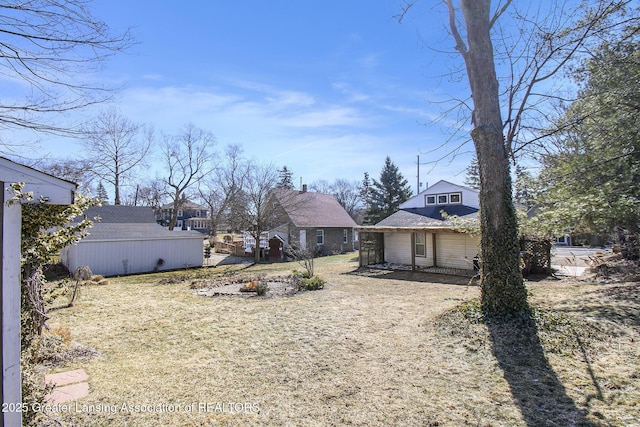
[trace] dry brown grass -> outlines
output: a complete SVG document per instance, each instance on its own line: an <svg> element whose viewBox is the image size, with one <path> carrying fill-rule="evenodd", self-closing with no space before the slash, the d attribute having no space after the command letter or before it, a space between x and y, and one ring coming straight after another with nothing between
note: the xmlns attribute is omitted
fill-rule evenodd
<svg viewBox="0 0 640 427"><path fill-rule="evenodd" d="M311 426L343 425L352 426L513 426L538 425L531 403L540 404L548 387L557 389L551 395L565 399L557 405L546 401L547 425L564 425L561 420L577 420L585 425L637 425L640 421L638 284L594 285L579 282L545 281L529 284L535 305L558 309L576 324L594 324L595 334L580 346L560 328L551 327L540 332L540 349L532 368L521 367L529 361L508 352L511 344L493 329L458 318L459 323L442 323L444 312L479 295L478 288L467 286L465 279L423 274L376 272L353 273L357 265L352 256L325 257L316 261L317 273L328 280L325 289L282 298L197 297L190 286L195 281L226 272L221 267L184 273L145 275L111 280L108 286L88 288L74 307L53 312L51 323L70 328L73 339L98 351L102 357L66 365L64 369L84 368L90 375L90 396L68 407L73 412L59 416L66 424L80 426L216 426L220 425ZM300 267L294 264L258 265L241 271L245 274L285 274ZM121 405L161 405L158 412L127 412ZM527 400L528 390L542 394ZM243 403L245 408L230 406L228 402Z"/></svg>

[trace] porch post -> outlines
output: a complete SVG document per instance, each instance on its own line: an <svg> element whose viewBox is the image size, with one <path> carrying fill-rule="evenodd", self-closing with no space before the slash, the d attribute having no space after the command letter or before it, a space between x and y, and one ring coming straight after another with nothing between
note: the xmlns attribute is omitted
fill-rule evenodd
<svg viewBox="0 0 640 427"><path fill-rule="evenodd" d="M437 233L433 232L435 233L432 233L432 241L433 261L433 267L437 267L437 245L436 241Z"/></svg>
<svg viewBox="0 0 640 427"><path fill-rule="evenodd" d="M415 258L416 258L415 250L416 236L415 238L416 233L415 232L411 232L411 261L412 271L416 270Z"/></svg>

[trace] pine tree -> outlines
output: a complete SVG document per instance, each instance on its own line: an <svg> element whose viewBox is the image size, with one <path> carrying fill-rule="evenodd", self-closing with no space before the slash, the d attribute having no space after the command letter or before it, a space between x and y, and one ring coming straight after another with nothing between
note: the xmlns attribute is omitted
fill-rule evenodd
<svg viewBox="0 0 640 427"><path fill-rule="evenodd" d="M466 169L466 175L464 183L467 187L478 190L480 189L480 177L479 166L477 158L475 152L470 163Z"/></svg>
<svg viewBox="0 0 640 427"><path fill-rule="evenodd" d="M399 209L399 205L409 199L412 195L412 191L408 182L399 171L398 167L392 162L388 155L385 160L385 164L380 174L380 181L374 179L369 189L369 196L366 200L367 204L367 210L365 219L365 223L370 224L374 224L380 221L394 213ZM369 175L365 175L366 180Z"/></svg>
<svg viewBox="0 0 640 427"><path fill-rule="evenodd" d="M278 188L293 189L295 188L293 182L293 172L288 169L286 165L282 167L284 168L278 170L280 177L277 186Z"/></svg>
<svg viewBox="0 0 640 427"><path fill-rule="evenodd" d="M109 203L109 197L107 192L102 182L103 181L100 181L97 187L97 196L101 201L103 205L108 205Z"/></svg>

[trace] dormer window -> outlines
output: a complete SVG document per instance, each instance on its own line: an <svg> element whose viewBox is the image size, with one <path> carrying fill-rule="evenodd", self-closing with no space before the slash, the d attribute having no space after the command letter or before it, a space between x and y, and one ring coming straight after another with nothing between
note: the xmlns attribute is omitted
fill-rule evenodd
<svg viewBox="0 0 640 427"><path fill-rule="evenodd" d="M456 204L462 204L462 192L456 192L454 193L445 193L434 195L425 195L425 206L441 205Z"/></svg>

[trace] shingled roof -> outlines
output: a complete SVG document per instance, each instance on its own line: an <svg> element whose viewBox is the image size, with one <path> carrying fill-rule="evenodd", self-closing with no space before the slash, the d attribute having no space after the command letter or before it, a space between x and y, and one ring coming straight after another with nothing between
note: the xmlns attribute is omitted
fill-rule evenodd
<svg viewBox="0 0 640 427"><path fill-rule="evenodd" d="M94 226L88 229L88 234L83 240L91 241L106 240L133 240L142 239L146 240L176 238L202 238L202 234L196 231L185 231L173 232L158 224L155 219L153 209L149 207L144 207L113 205L93 207L86 210L83 215L75 218L74 222L78 222L85 218L94 221ZM95 220L96 216L100 219Z"/></svg>
<svg viewBox="0 0 640 427"><path fill-rule="evenodd" d="M135 224L150 223L155 224L156 222L152 207L125 206L121 205L106 205L88 208L82 216L76 217L75 221L78 222L85 218L93 220L96 216L100 218L99 222L103 224L110 223L137 223Z"/></svg>
<svg viewBox="0 0 640 427"><path fill-rule="evenodd" d="M302 228L351 228L357 226L355 222L333 196L327 194L308 192L300 192L296 190L279 190L274 193L280 202L285 211L295 227Z"/></svg>
<svg viewBox="0 0 640 427"><path fill-rule="evenodd" d="M452 227L444 219L442 212L445 212L447 215L471 218L477 217L478 209L472 207L461 205L450 205L448 206L438 206L418 208L408 208L400 210L379 222L374 226L366 226L358 227L361 231L374 230L384 231L393 229L404 230L436 229L447 230Z"/></svg>

